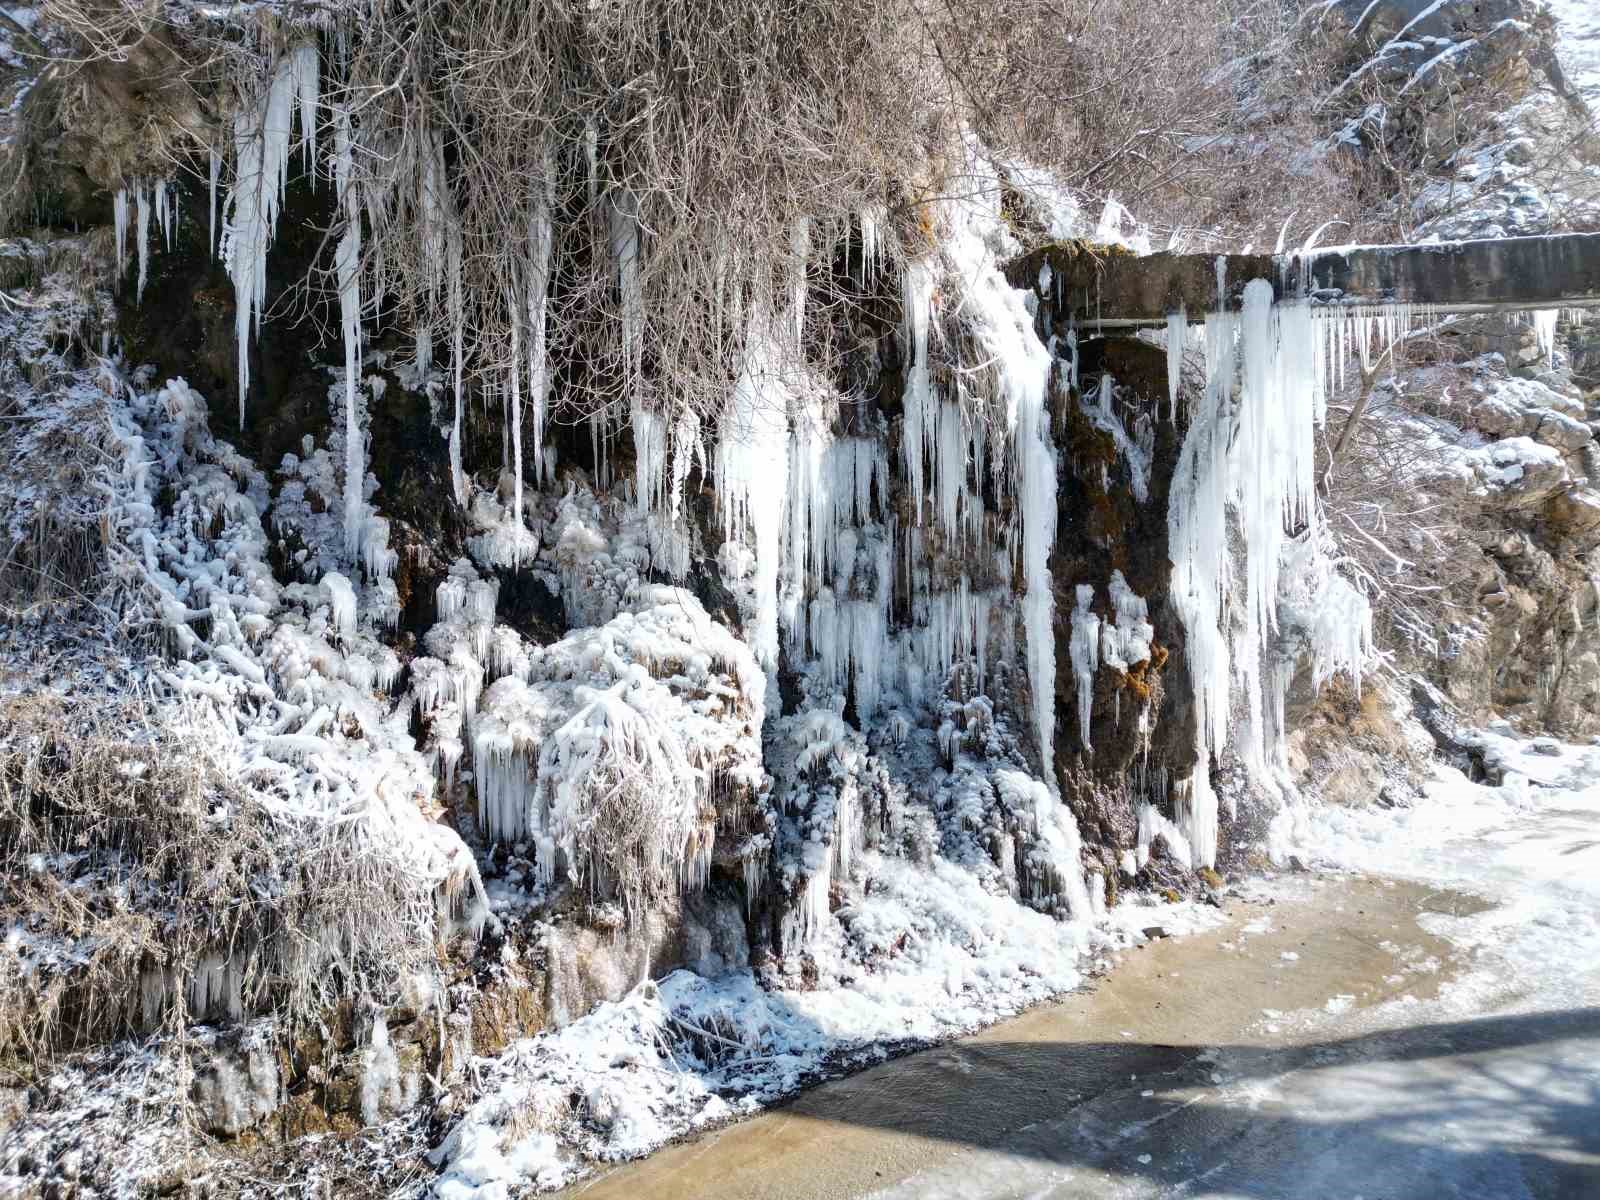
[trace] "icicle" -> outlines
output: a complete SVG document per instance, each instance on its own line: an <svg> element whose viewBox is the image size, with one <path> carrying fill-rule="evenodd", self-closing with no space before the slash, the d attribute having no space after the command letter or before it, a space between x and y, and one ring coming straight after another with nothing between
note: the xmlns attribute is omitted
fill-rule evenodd
<svg viewBox="0 0 1600 1200"><path fill-rule="evenodd" d="M449 302L452 332L453 380L454 412L449 444L449 452L452 484L457 504L465 508L468 500L467 487L462 460L462 440L464 364L464 300L462 278L462 247L460 230L452 224L447 236L447 255L449 279Z"/></svg>
<svg viewBox="0 0 1600 1200"><path fill-rule="evenodd" d="M787 399L780 372L781 352L772 318L757 306L751 313L746 330L743 361L724 420L723 433L717 451L716 486L728 541L747 526L754 538L757 612L749 641L758 661L769 672L776 669L778 657L777 590L783 528L783 510L788 481Z"/></svg>
<svg viewBox="0 0 1600 1200"><path fill-rule="evenodd" d="M791 317L794 333L794 340L797 350L802 344L807 283L806 278L806 264L811 244L809 218L801 217L796 220L792 234L791 249L792 258L791 273Z"/></svg>
<svg viewBox="0 0 1600 1200"><path fill-rule="evenodd" d="M345 359L345 470L344 495L346 551L354 558L360 552L366 467L365 444L361 434L358 411L358 380L361 364L361 302L359 286L361 243L361 209L353 179L352 134L348 109L339 108L335 128L335 174L338 196L345 209L346 228L335 250Z"/></svg>
<svg viewBox="0 0 1600 1200"><path fill-rule="evenodd" d="M665 465L665 427L661 414L645 411L643 395L643 337L644 317L639 244L638 199L624 190L612 197L609 216L609 236L612 258L617 274L626 388L629 395L635 446L635 493L641 508L648 509L648 497L658 484Z"/></svg>
<svg viewBox="0 0 1600 1200"><path fill-rule="evenodd" d="M1187 335L1186 313L1180 305L1179 311L1167 314L1167 331L1166 354L1170 408L1169 419L1175 422L1177 418L1177 402L1179 393L1185 340Z"/></svg>
<svg viewBox="0 0 1600 1200"><path fill-rule="evenodd" d="M1185 631L1188 666L1194 692L1197 770L1208 770L1211 753L1226 742L1230 669L1229 645L1223 629L1222 605L1230 582L1226 507L1229 494L1229 451L1237 317L1217 312L1206 317L1206 385L1191 404L1188 429L1171 486L1169 506L1169 554L1173 564L1171 598Z"/></svg>
<svg viewBox="0 0 1600 1200"><path fill-rule="evenodd" d="M515 528L520 532L522 528L523 493L522 412L520 381L522 366L520 351L520 335L521 319L518 310L518 298L514 293L507 296L507 306L511 314L510 347L511 367L509 373L509 385L506 395L506 413L511 432L513 489L513 516Z"/></svg>
<svg viewBox="0 0 1600 1200"><path fill-rule="evenodd" d="M423 318L415 327L413 332L414 354L414 366L418 386L426 391L433 364L433 345L432 330Z"/></svg>
<svg viewBox="0 0 1600 1200"><path fill-rule="evenodd" d="M414 330L415 364L419 386L426 387L434 359L432 317L442 283L451 266L449 228L453 221L453 212L444 170L442 139L435 134L426 139L417 170L417 204L420 244L427 309L419 318Z"/></svg>
<svg viewBox="0 0 1600 1200"><path fill-rule="evenodd" d="M136 291L136 303L142 301L142 295L147 282L149 247L149 234L151 198L148 184L142 183L136 186L138 256L138 271Z"/></svg>
<svg viewBox="0 0 1600 1200"><path fill-rule="evenodd" d="M213 146L209 151L208 183L209 187L209 230L208 253L215 256L217 248L216 218L217 214L217 192L222 163L220 148Z"/></svg>
<svg viewBox="0 0 1600 1200"><path fill-rule="evenodd" d="M1055 459L1044 411L1044 383L1042 377L1035 385L1031 380L1018 405L1020 486L1019 501L1023 525L1023 561L1026 590L1022 603L1028 650L1030 685L1033 695L1035 722L1043 769L1055 790L1053 757L1055 649L1053 630L1053 582L1049 568L1049 557L1054 545L1057 520L1056 496L1057 478Z"/></svg>
<svg viewBox="0 0 1600 1200"><path fill-rule="evenodd" d="M887 218L887 209L883 206L869 206L858 213L861 235L862 257L862 286L870 288L876 284L883 256L882 230Z"/></svg>
<svg viewBox="0 0 1600 1200"><path fill-rule="evenodd" d="M1538 348L1545 357L1549 367L1553 369L1555 365L1556 329L1559 313L1558 309L1542 309L1531 312L1531 322L1534 330Z"/></svg>
<svg viewBox="0 0 1600 1200"><path fill-rule="evenodd" d="M295 77L301 127L303 158L307 171L315 178L317 139L317 113L320 85L319 73L320 65L317 47L312 43L305 43L296 49L291 55L292 67Z"/></svg>
<svg viewBox="0 0 1600 1200"><path fill-rule="evenodd" d="M547 310L553 235L551 231L555 164L547 146L542 164L542 175L534 183L530 222L529 278L527 284L529 398L532 409L532 426L536 482L553 483L553 475L542 479L548 395L547 343L548 317Z"/></svg>
<svg viewBox="0 0 1600 1200"><path fill-rule="evenodd" d="M161 230L166 248L170 251L171 245L171 228L168 209L168 193L165 181L157 181L153 186L153 202L154 214L157 227Z"/></svg>
<svg viewBox="0 0 1600 1200"><path fill-rule="evenodd" d="M357 609L354 589L348 578L339 572L328 572L323 576L322 583L329 601L333 625L342 637L348 638L354 635Z"/></svg>
<svg viewBox="0 0 1600 1200"><path fill-rule="evenodd" d="M254 105L243 105L234 122L235 179L229 195L229 218L224 229L223 252L235 289L240 418L241 429L249 383L249 349L252 336L258 329L265 300L267 251L273 236L285 186L298 74L293 51L279 60L266 89Z"/></svg>
<svg viewBox="0 0 1600 1200"><path fill-rule="evenodd" d="M933 288L932 269L926 262L908 263L904 273L902 302L908 360L903 420L902 451L911 500L914 524L922 524L924 485L924 429L934 404L928 360L928 336Z"/></svg>
<svg viewBox="0 0 1600 1200"><path fill-rule="evenodd" d="M127 187L119 188L114 198L114 219L119 282L125 274L127 266L127 240L130 223L129 197Z"/></svg>
<svg viewBox="0 0 1600 1200"><path fill-rule="evenodd" d="M1094 679L1099 662L1100 618L1090 609L1094 596L1094 588L1090 585L1078 585L1076 589L1076 606L1071 619L1070 657L1074 668L1077 693L1080 740L1084 749L1092 751L1090 736Z"/></svg>

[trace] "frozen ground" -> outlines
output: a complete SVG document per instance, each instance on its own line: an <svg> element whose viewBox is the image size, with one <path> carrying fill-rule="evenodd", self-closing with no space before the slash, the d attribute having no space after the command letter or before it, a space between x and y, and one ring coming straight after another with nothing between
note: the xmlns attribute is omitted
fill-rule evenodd
<svg viewBox="0 0 1600 1200"><path fill-rule="evenodd" d="M1280 877L1235 911L1228 930L1137 950L1094 992L1004 1023L977 1037L815 1090L793 1107L619 1171L580 1190L587 1196L689 1196L717 1181L718 1195L949 1197L1503 1197L1570 1198L1600 1196L1600 750L1485 735L1486 756L1508 772L1504 786L1484 787L1443 768L1423 799L1405 811L1304 809L1278 825L1279 845L1334 872Z"/></svg>

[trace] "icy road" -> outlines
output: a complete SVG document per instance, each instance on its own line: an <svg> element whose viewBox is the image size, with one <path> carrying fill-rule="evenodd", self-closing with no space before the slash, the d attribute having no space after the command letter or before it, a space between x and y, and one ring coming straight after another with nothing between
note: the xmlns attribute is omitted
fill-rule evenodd
<svg viewBox="0 0 1600 1200"><path fill-rule="evenodd" d="M810 1091L789 1106L573 1188L582 1197L936 1198L941 1197L1219 1197L1396 1200L1413 1197L1600 1199L1600 747L1532 747L1506 738L1489 748L1511 769L1504 787L1482 787L1448 770L1410 810L1307 810L1295 834L1331 870L1284 876L1246 891L1223 928L1131 951L1095 988L968 1038Z"/></svg>

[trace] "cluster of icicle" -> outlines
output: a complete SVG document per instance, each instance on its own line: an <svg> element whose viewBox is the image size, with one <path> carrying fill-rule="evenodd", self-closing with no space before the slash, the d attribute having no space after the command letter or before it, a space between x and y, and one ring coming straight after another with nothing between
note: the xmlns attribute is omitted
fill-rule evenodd
<svg viewBox="0 0 1600 1200"><path fill-rule="evenodd" d="M1149 621L1147 601L1134 592L1119 569L1113 569L1108 587L1113 613L1105 620L1092 610L1095 588L1086 584L1076 587L1076 603L1070 619L1069 656L1074 668L1081 744L1085 750L1092 751L1091 737L1094 679L1101 663L1122 674L1150 658L1155 632ZM1151 715L1143 707L1137 715L1139 734L1147 734ZM1116 690L1117 717L1120 721L1121 689Z"/></svg>
<svg viewBox="0 0 1600 1200"><path fill-rule="evenodd" d="M455 412L451 443L453 481L458 501L468 503L460 455L463 392L460 247L444 175L442 140L435 134L416 153L415 170L394 169L404 195L371 194L356 184L354 165L356 135L349 110L339 106L332 112L333 150L326 167L335 184L341 225L334 255L344 353L344 526L346 551L352 559L382 563L389 550L364 501L367 449L362 429L362 322L365 302L361 288L363 226L380 227L391 209L415 209L423 231L420 248L431 302L445 296L454 314ZM319 115L323 107L319 53L314 42L304 42L282 53L256 96L236 112L230 145L210 150L209 243L227 267L235 292L239 419L242 428L250 382L250 346L260 327L266 296L267 257L283 205L298 124L300 150L312 175L325 166L318 158ZM536 210L530 265L519 274L527 289L526 326L515 324L513 338L524 335L535 419L535 475L554 470L538 456L544 423L544 297L548 267L548 207ZM140 298L147 282L151 221L160 227L170 249L179 210L170 182L139 181L115 196L118 269L126 269L130 233L136 224ZM417 367L424 380L432 365L431 336L422 328L417 335ZM517 454L516 518L521 517L521 422L509 421ZM226 151L231 151L232 171L218 231L218 197ZM509 379L508 412L519 411L519 369Z"/></svg>
<svg viewBox="0 0 1600 1200"><path fill-rule="evenodd" d="M850 695L860 721L903 719L899 705L915 708L941 697L952 666L970 659L981 690L993 659L1012 658L1017 624L1024 644L1033 733L1047 780L1054 777L1055 634L1049 558L1056 534L1057 466L1045 407L1052 357L1035 333L1026 295L1010 286L998 268L1004 238L993 179L979 181L943 206L939 253L907 264L901 282L905 368L904 419L898 462L891 464L881 427L833 432L836 397L831 384L791 365L797 362L805 291L798 285L784 311L749 316L745 355L716 454L716 486L728 540L751 544L752 644L763 665L773 666L782 647L810 682L813 723L841 725L825 697ZM848 787L817 790L809 820L830 826L804 862L801 897L784 942L805 943L826 923L829 882L848 870L859 817ZM1041 820L1062 840L1060 887L1073 898L1073 912L1088 911L1071 812L1046 803ZM933 364L950 296L956 296L963 337L943 350L958 358L944 383L935 383ZM877 272L878 216L865 213L860 222L864 272ZM892 466L910 499L909 516L897 516L889 501ZM1019 572L1025 584L1015 622L1010 582ZM803 228L794 236L797 268L809 243ZM998 512L986 509L985 484L1000 501ZM840 744L811 731L815 745ZM1035 785L1047 800L1054 785ZM958 361L970 343L973 361Z"/></svg>
<svg viewBox="0 0 1600 1200"><path fill-rule="evenodd" d="M1271 641L1279 626L1280 576L1286 563L1298 570L1313 559L1290 553L1290 530L1315 527L1314 435L1325 416L1328 388L1341 379L1351 353L1371 370L1417 317L1407 306L1320 307L1303 300L1275 302L1271 283L1255 279L1244 288L1242 312L1213 312L1204 319L1205 385L1189 402L1189 426L1169 496L1169 551L1173 564L1172 599L1185 628L1187 657L1194 688L1198 764L1190 780L1174 783L1181 836L1195 866L1215 863L1219 806L1209 781L1209 765L1228 744L1232 697L1240 699L1241 759L1263 775L1281 764L1283 674L1274 659ZM1338 617L1313 630L1318 679L1345 670L1357 684L1371 646L1370 611L1364 599L1345 584L1339 592ZM1160 830L1153 808L1141 819L1141 848ZM1230 512L1243 548L1237 557L1230 549ZM1169 323L1169 355L1181 328L1181 317ZM1219 297L1226 293L1218 259Z"/></svg>
<svg viewBox="0 0 1600 1200"><path fill-rule="evenodd" d="M914 264L907 272L904 289L909 354L902 438L904 467L918 527L927 511L943 546L977 560L986 550L997 558L995 575L1011 578L1006 552L986 547L982 494L968 484L969 462L975 479L990 478L1018 516L1008 532L1009 550L1019 557L1025 588L1021 608L1036 741L1046 776L1053 778L1055 643L1053 628L1053 589L1047 562L1055 540L1057 472L1045 403L1052 358L1034 334L1023 293L1010 287L993 265L986 232L993 213L977 199L951 205L946 251L961 281L965 310L993 382L990 397L968 393L969 381L980 368L960 372L952 395L931 386L928 354L934 277ZM990 602L975 596L969 611L958 611L953 631L957 643L939 647L945 662L967 636L982 663ZM919 528L909 531L906 562L914 602L927 597L930 610L938 590ZM986 402L999 412L1005 438L994 439L980 411ZM971 592L965 576L948 593L964 600ZM998 196L998 189L978 188L979 196Z"/></svg>
<svg viewBox="0 0 1600 1200"><path fill-rule="evenodd" d="M775 665L781 638L796 662L812 667L822 685L851 693L860 718L872 720L890 694L920 704L941 686L953 662L971 656L985 674L996 595L962 565L951 578L935 575L933 547L948 564L979 564L979 576L1007 581L1018 558L1027 587L1021 611L1042 761L1052 760L1054 648L1048 556L1055 536L1056 470L1044 412L1050 355L1034 335L1023 297L999 274L988 239L998 220L981 197L999 190L974 188L979 197L949 203L944 258L909 263L902 282L907 373L901 469L911 498L911 521L902 529L887 505L890 465L881 436L831 433L830 384L785 367L797 361L805 291L799 286L784 313L752 313L746 331L746 351L716 454L717 490L729 540L748 534L753 547L753 645L763 665ZM984 354L949 391L933 386L930 342L942 269L958 277L967 326ZM991 481L1019 518L995 541L975 479ZM894 630L890 622L898 569L909 592L911 628ZM865 270L876 270L876 217L861 220ZM798 263L808 241L800 231L795 238Z"/></svg>
<svg viewBox="0 0 1600 1200"><path fill-rule="evenodd" d="M548 886L565 871L603 886L604 856L592 849L606 834L594 832L601 805L626 792L633 832L649 830L647 869L689 891L707 883L715 837L716 799L726 789L755 793L762 784L760 740L766 677L747 646L709 618L697 599L684 589L640 583L629 592L629 607L604 624L578 629L549 646L528 646L511 628L493 623L496 588L461 562L439 590L440 623L425 639L431 657L414 661L415 692L421 710L432 720L437 753L448 775L461 752L463 728L471 745L479 819L486 837L531 851L538 881Z"/></svg>
<svg viewBox="0 0 1600 1200"><path fill-rule="evenodd" d="M745 351L714 456L704 455L698 421L687 413L669 422L642 402L642 290L637 202L624 192L607 201L636 449L635 501L652 524L652 549L676 578L688 570L688 541L681 518L681 490L697 459L713 471L729 541L748 536L753 548L751 645L767 670L776 667L781 635L799 660L817 663L832 686L852 689L862 718L874 716L887 689L922 699L960 657L975 656L986 667L995 594L968 577L933 580L927 535L949 550L980 553L984 516L980 489L969 486L969 465L992 476L1020 516L986 575L1006 579L1015 555L1027 583L1022 615L1042 759L1052 757L1054 656L1047 559L1054 536L1055 465L1042 415L1050 356L1032 334L1022 295L1007 286L984 239L999 225L995 187L974 188L985 198L950 202L946 255L964 285L968 318L987 355L993 395L941 394L930 384L928 345L937 272L932 262L913 264L905 276L906 338L910 351L904 467L915 501L912 528L897 532L885 505L889 467L880 437L834 437L829 431L828 386L797 370L810 228L801 220L794 230L795 278L779 309L753 304L743 318ZM367 443L362 430L362 315L375 298L361 295L363 227L376 228L400 206L421 216L424 277L457 320L452 330L455 406L450 446L453 485L459 503L470 501L461 463L463 351L460 244L438 136L407 150L417 160L388 172L394 196L357 183L352 164L357 135L348 109L333 111L330 163L341 220L334 256L344 348L344 517L346 552L353 560L384 559L387 545L366 545L375 528L364 500ZM253 102L240 106L228 148L233 164L217 246L236 289L240 422L249 388L249 348L265 303L266 265L297 143L315 170L321 83L317 47L308 41L282 53ZM548 160L531 170L528 250L507 275L513 365L502 382L512 487L506 525L523 530L524 422L508 417L530 409L534 484L553 478L555 463L544 441L549 385L545 345L552 236ZM889 616L897 554L907 570L914 629L891 648ZM164 186L135 188L142 246L148 211L169 231L173 207ZM877 272L882 213L862 214L863 272ZM213 229L224 156L220 147L211 159ZM417 331L417 365L426 372L434 354L428 332ZM537 547L520 535L507 542L513 566ZM976 416L986 403L1002 414L998 423ZM127 196L119 201L119 234L126 229Z"/></svg>
<svg viewBox="0 0 1600 1200"><path fill-rule="evenodd" d="M152 218L159 228L165 244L170 252L176 231L179 214L175 191L170 180L137 180L132 186L119 189L114 198L114 222L118 275L125 273L127 265L129 234L134 231L137 241L138 270L135 299L141 300L148 281L150 243Z"/></svg>

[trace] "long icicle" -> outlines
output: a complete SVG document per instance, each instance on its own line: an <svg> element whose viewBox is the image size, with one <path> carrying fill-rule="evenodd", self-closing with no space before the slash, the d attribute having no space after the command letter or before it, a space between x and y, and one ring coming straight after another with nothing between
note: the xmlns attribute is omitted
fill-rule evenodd
<svg viewBox="0 0 1600 1200"><path fill-rule="evenodd" d="M136 187L138 258L138 272L136 290L136 302L142 302L142 296L146 286L148 273L150 210L151 206L150 185L142 180Z"/></svg>
<svg viewBox="0 0 1600 1200"><path fill-rule="evenodd" d="M523 487L522 406L520 380L522 366L520 348L520 329L521 323L515 287L507 291L508 309L511 315L509 389L506 396L506 410L511 432L513 485L513 511L515 527L520 531L522 527L523 499Z"/></svg>
<svg viewBox="0 0 1600 1200"><path fill-rule="evenodd" d="M534 184L530 225L530 260L527 286L529 399L532 410L532 424L535 480L544 484L544 441L548 399L548 371L547 366L548 294L553 235L552 222L554 163L548 145L543 156L541 177Z"/></svg>
<svg viewBox="0 0 1600 1200"><path fill-rule="evenodd" d="M217 208L217 193L222 163L222 157L219 149L213 145L209 152L209 229L208 252L214 256L217 249L217 232L216 228Z"/></svg>
<svg viewBox="0 0 1600 1200"><path fill-rule="evenodd" d="M234 122L235 180L229 196L229 219L225 227L223 255L235 288L240 427L243 428L249 384L249 349L252 336L258 330L266 292L266 257L283 199L292 129L293 104L298 92L298 75L293 51L279 60L266 89L255 104L243 105Z"/></svg>
<svg viewBox="0 0 1600 1200"><path fill-rule="evenodd" d="M453 383L454 409L449 451L452 484L457 504L465 508L468 501L467 486L462 460L464 365L464 301L462 279L462 248L460 231L452 224L447 237L447 268L449 272L449 304L452 322Z"/></svg>
<svg viewBox="0 0 1600 1200"><path fill-rule="evenodd" d="M358 415L358 379L361 357L361 305L359 279L361 244L360 204L353 181L352 138L348 109L340 109L335 126L335 173L339 198L345 209L347 226L335 250L345 355L345 460L344 515L346 550L353 559L360 555L365 477L365 456Z"/></svg>

